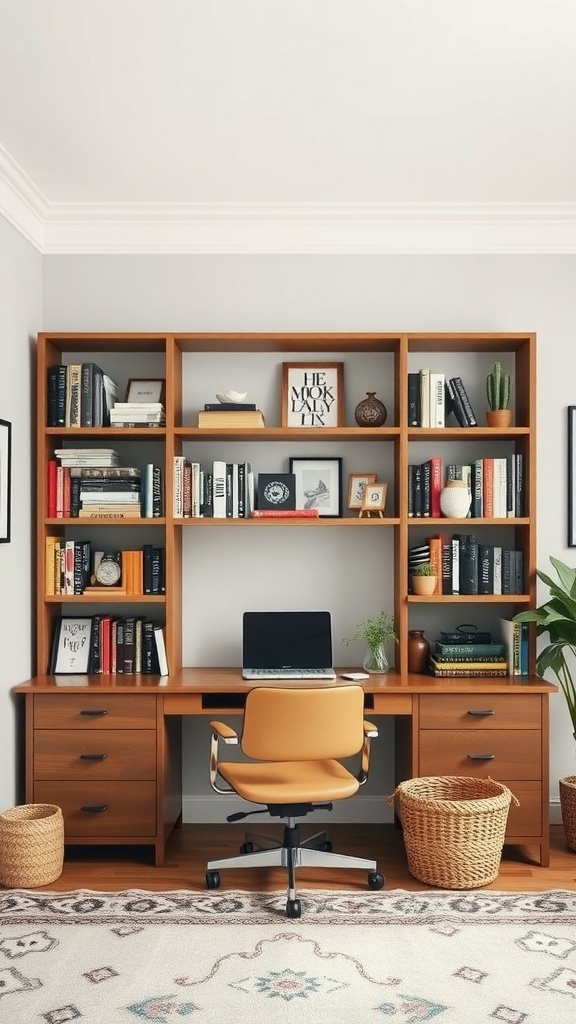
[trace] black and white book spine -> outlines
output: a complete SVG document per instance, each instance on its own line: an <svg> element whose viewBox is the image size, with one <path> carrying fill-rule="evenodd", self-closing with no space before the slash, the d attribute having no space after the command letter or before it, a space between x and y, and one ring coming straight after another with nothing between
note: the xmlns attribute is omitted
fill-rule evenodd
<svg viewBox="0 0 576 1024"><path fill-rule="evenodd" d="M221 460L215 460L212 467L213 483L213 518L226 518L226 462Z"/></svg>
<svg viewBox="0 0 576 1024"><path fill-rule="evenodd" d="M466 417L466 426L479 426L470 402L470 401L463 383L460 377L456 376L451 379L454 387L455 392L459 395L462 407Z"/></svg>
<svg viewBox="0 0 576 1024"><path fill-rule="evenodd" d="M505 457L494 458L494 479L493 494L494 518L507 518L507 466Z"/></svg>
<svg viewBox="0 0 576 1024"><path fill-rule="evenodd" d="M246 518L246 463L239 463L237 467L238 499L237 514L239 518Z"/></svg>
<svg viewBox="0 0 576 1024"><path fill-rule="evenodd" d="M174 518L182 518L184 507L184 464L185 460L184 456L174 456L173 481L173 514Z"/></svg>
<svg viewBox="0 0 576 1024"><path fill-rule="evenodd" d="M420 382L420 427L430 427L430 372L429 368L423 368L419 370Z"/></svg>
<svg viewBox="0 0 576 1024"><path fill-rule="evenodd" d="M493 546L479 543L478 548L478 594L485 595L493 594Z"/></svg>
<svg viewBox="0 0 576 1024"><path fill-rule="evenodd" d="M152 487L153 503L153 517L158 518L162 517L164 513L164 504L162 482L162 469L159 465L154 465L153 470L153 483Z"/></svg>
<svg viewBox="0 0 576 1024"><path fill-rule="evenodd" d="M421 465L422 483L422 516L428 518L431 514L431 465L429 460Z"/></svg>
<svg viewBox="0 0 576 1024"><path fill-rule="evenodd" d="M431 371L430 374L430 427L445 427L445 374L441 372Z"/></svg>
<svg viewBox="0 0 576 1024"><path fill-rule="evenodd" d="M142 668L141 670L143 674L153 674L155 671L155 650L154 625L153 621L145 620L142 625Z"/></svg>
<svg viewBox="0 0 576 1024"><path fill-rule="evenodd" d="M66 426L73 427L81 427L81 364L69 364L67 376L67 395L66 418Z"/></svg>
<svg viewBox="0 0 576 1024"><path fill-rule="evenodd" d="M451 540L452 558L452 588L451 593L457 596L460 592L460 544L458 536L453 536Z"/></svg>
<svg viewBox="0 0 576 1024"><path fill-rule="evenodd" d="M502 594L506 595L511 593L511 553L510 549L504 548L502 550Z"/></svg>
<svg viewBox="0 0 576 1024"><path fill-rule="evenodd" d="M423 483L422 464L416 464L412 466L413 478L413 514L415 518L419 518L423 517Z"/></svg>
<svg viewBox="0 0 576 1024"><path fill-rule="evenodd" d="M506 516L513 519L516 515L516 486L515 482L516 470L515 454L510 454L506 456Z"/></svg>
<svg viewBox="0 0 576 1024"><path fill-rule="evenodd" d="M408 425L414 427L420 426L420 376L418 372L410 372L408 375Z"/></svg>
<svg viewBox="0 0 576 1024"><path fill-rule="evenodd" d="M130 674L134 673L135 643L135 618L131 616L127 616L124 621L124 634L123 657L123 670L124 674Z"/></svg>
<svg viewBox="0 0 576 1024"><path fill-rule="evenodd" d="M152 463L148 463L145 467L143 475L142 485L143 493L143 500L142 511L145 518L153 518L153 473L154 467Z"/></svg>
<svg viewBox="0 0 576 1024"><path fill-rule="evenodd" d="M191 474L191 518L201 518L201 479L200 477L201 467L199 462L193 462L190 464Z"/></svg>
<svg viewBox="0 0 576 1024"><path fill-rule="evenodd" d="M524 477L523 470L524 466L522 453L516 453L515 458L515 489L516 495L515 500L517 517L524 517L527 513L527 504L525 499L524 484Z"/></svg>
<svg viewBox="0 0 576 1024"><path fill-rule="evenodd" d="M213 518L213 472L209 470L203 470L202 475L203 484L202 489L202 498L201 513L203 517L209 518Z"/></svg>
<svg viewBox="0 0 576 1024"><path fill-rule="evenodd" d="M233 486L234 464L230 463L226 463L226 518L233 518Z"/></svg>
<svg viewBox="0 0 576 1024"><path fill-rule="evenodd" d="M467 426L467 421L460 397L456 392L454 387L453 380L446 378L445 385L445 402L446 414L451 413L453 414L459 426L463 427Z"/></svg>
<svg viewBox="0 0 576 1024"><path fill-rule="evenodd" d="M460 546L459 559L459 593L465 595L474 595L478 594L478 546L475 536L471 534L460 534L459 537Z"/></svg>

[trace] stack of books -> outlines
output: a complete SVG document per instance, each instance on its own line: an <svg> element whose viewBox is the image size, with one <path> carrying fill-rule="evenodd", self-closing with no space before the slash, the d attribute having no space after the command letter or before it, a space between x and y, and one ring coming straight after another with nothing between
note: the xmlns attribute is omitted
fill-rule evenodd
<svg viewBox="0 0 576 1024"><path fill-rule="evenodd" d="M117 394L117 383L93 361L79 364L57 364L49 367L47 373L47 426L82 427L101 427L110 425L110 412Z"/></svg>
<svg viewBox="0 0 576 1024"><path fill-rule="evenodd" d="M253 403L219 403L206 403L203 410L198 412L198 427L215 429L248 428L258 428L266 426L263 414Z"/></svg>
<svg viewBox="0 0 576 1024"><path fill-rule="evenodd" d="M506 658L504 644L500 642L474 643L455 643L436 641L433 645L430 656L430 673L437 677L505 677L510 673Z"/></svg>
<svg viewBox="0 0 576 1024"><path fill-rule="evenodd" d="M164 427L166 422L165 406L159 402L116 402L110 412L110 423L111 427L137 428L142 427Z"/></svg>

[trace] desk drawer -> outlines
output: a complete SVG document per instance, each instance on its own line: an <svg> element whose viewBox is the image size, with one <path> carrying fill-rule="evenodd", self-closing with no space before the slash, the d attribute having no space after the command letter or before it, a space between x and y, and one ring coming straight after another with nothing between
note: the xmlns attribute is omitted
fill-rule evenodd
<svg viewBox="0 0 576 1024"><path fill-rule="evenodd" d="M516 732L505 730L476 730L472 733L465 730L450 730L440 734L435 730L423 730L420 734L420 753L419 776L463 775L478 778L484 778L489 775L495 779L540 780L542 775L541 734L539 730L527 730ZM476 759L475 755L495 755L489 759Z"/></svg>
<svg viewBox="0 0 576 1024"><path fill-rule="evenodd" d="M108 837L154 836L156 832L156 788L154 782L86 782L72 781L68 782L37 782L34 786L34 800L41 803L52 803L61 807L63 812L65 837L89 837L93 839Z"/></svg>
<svg viewBox="0 0 576 1024"><path fill-rule="evenodd" d="M34 697L34 727L44 729L83 729L87 730L108 729L136 729L156 727L156 698L153 694L146 695L112 694L103 688L97 693L75 694L39 694Z"/></svg>
<svg viewBox="0 0 576 1024"><path fill-rule="evenodd" d="M420 728L425 729L470 729L474 730L505 729L539 729L541 725L541 700L538 694L519 693L515 694L465 693L456 694L420 695Z"/></svg>
<svg viewBox="0 0 576 1024"><path fill-rule="evenodd" d="M130 731L101 729L97 731L44 729L35 731L35 758L34 775L36 780L62 779L71 780L91 779L142 780L154 780L156 776L156 734L154 730L138 730Z"/></svg>

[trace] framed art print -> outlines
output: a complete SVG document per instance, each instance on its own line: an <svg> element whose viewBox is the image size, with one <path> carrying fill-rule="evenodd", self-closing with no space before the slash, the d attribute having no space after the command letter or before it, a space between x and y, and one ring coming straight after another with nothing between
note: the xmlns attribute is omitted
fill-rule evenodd
<svg viewBox="0 0 576 1024"><path fill-rule="evenodd" d="M10 541L11 492L11 423L0 419L0 543L6 543Z"/></svg>
<svg viewBox="0 0 576 1024"><path fill-rule="evenodd" d="M370 483L365 487L360 513L361 514L374 512L381 516L383 515L386 503L387 489L387 483Z"/></svg>
<svg viewBox="0 0 576 1024"><path fill-rule="evenodd" d="M324 458L290 457L290 472L295 475L296 493L296 509L317 509L320 517L340 517L342 513L342 487L341 483L342 461L341 457Z"/></svg>
<svg viewBox="0 0 576 1024"><path fill-rule="evenodd" d="M342 427L344 422L343 363L306 362L308 363L282 363L282 395L281 426L286 427Z"/></svg>
<svg viewBox="0 0 576 1024"><path fill-rule="evenodd" d="M353 509L358 509L362 507L365 489L368 484L376 483L377 473L360 473L358 474L350 474L348 484L348 508Z"/></svg>
<svg viewBox="0 0 576 1024"><path fill-rule="evenodd" d="M83 674L89 672L91 655L92 617L61 617L57 621L54 635L51 672L56 674L73 673Z"/></svg>
<svg viewBox="0 0 576 1024"><path fill-rule="evenodd" d="M157 378L139 378L137 379L129 379L127 385L125 402L129 403L165 403L165 379Z"/></svg>

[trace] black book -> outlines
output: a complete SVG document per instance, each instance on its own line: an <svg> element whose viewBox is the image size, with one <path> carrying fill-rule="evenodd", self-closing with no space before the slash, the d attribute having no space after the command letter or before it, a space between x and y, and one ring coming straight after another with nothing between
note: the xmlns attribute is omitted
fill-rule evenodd
<svg viewBox="0 0 576 1024"><path fill-rule="evenodd" d="M114 478L104 478L100 479L82 478L73 478L80 481L80 488L82 492L126 492L130 491L137 492L141 492L141 481L130 477L118 477Z"/></svg>
<svg viewBox="0 0 576 1024"><path fill-rule="evenodd" d="M478 594L486 595L494 593L494 581L493 577L494 569L494 550L493 546L484 544L478 544Z"/></svg>
<svg viewBox="0 0 576 1024"><path fill-rule="evenodd" d="M475 536L471 534L463 534L457 535L460 543L459 566L459 593L465 595L474 595L478 594L479 581L478 580L478 546Z"/></svg>
<svg viewBox="0 0 576 1024"><path fill-rule="evenodd" d="M423 463L421 468L422 476L422 514L425 518L430 516L431 494L431 465L429 460L428 462Z"/></svg>
<svg viewBox="0 0 576 1024"><path fill-rule="evenodd" d="M63 364L56 364L48 368L48 399L47 426L65 426L66 416L67 366Z"/></svg>
<svg viewBox="0 0 576 1024"><path fill-rule="evenodd" d="M213 474L209 471L203 471L203 490L202 503L200 508L200 512L203 517L211 518L213 515Z"/></svg>
<svg viewBox="0 0 576 1024"><path fill-rule="evenodd" d="M423 517L423 493L422 464L416 464L412 466L413 492L413 513L414 517Z"/></svg>
<svg viewBox="0 0 576 1024"><path fill-rule="evenodd" d="M478 423L474 413L468 396L462 381L460 377L451 378L452 385L453 383L455 393L459 396L466 418L466 426L477 426Z"/></svg>
<svg viewBox="0 0 576 1024"><path fill-rule="evenodd" d="M204 408L205 411L231 411L246 410L255 411L258 407L252 403L218 403L205 403Z"/></svg>
<svg viewBox="0 0 576 1024"><path fill-rule="evenodd" d="M410 372L408 375L408 425L417 427L420 426L421 407L420 388L420 374L417 372Z"/></svg>
<svg viewBox="0 0 576 1024"><path fill-rule="evenodd" d="M141 670L143 674L152 674L158 669L155 669L155 648L154 625L152 621L145 620L142 625L142 666Z"/></svg>
<svg viewBox="0 0 576 1024"><path fill-rule="evenodd" d="M445 402L446 412L453 414L459 426L464 427L468 425L466 416L460 396L455 390L454 385L452 380L446 378L445 385Z"/></svg>
<svg viewBox="0 0 576 1024"><path fill-rule="evenodd" d="M99 366L92 362L81 363L81 401L80 406L81 422L81 426L93 426L100 425L96 420L101 420L101 416L95 417L96 396L103 377L103 372Z"/></svg>
<svg viewBox="0 0 576 1024"><path fill-rule="evenodd" d="M153 517L156 518L163 516L162 482L162 471L160 466L154 465L152 472L152 509Z"/></svg>
<svg viewBox="0 0 576 1024"><path fill-rule="evenodd" d="M123 673L131 675L134 671L135 647L135 617L129 616L124 619L123 656Z"/></svg>

